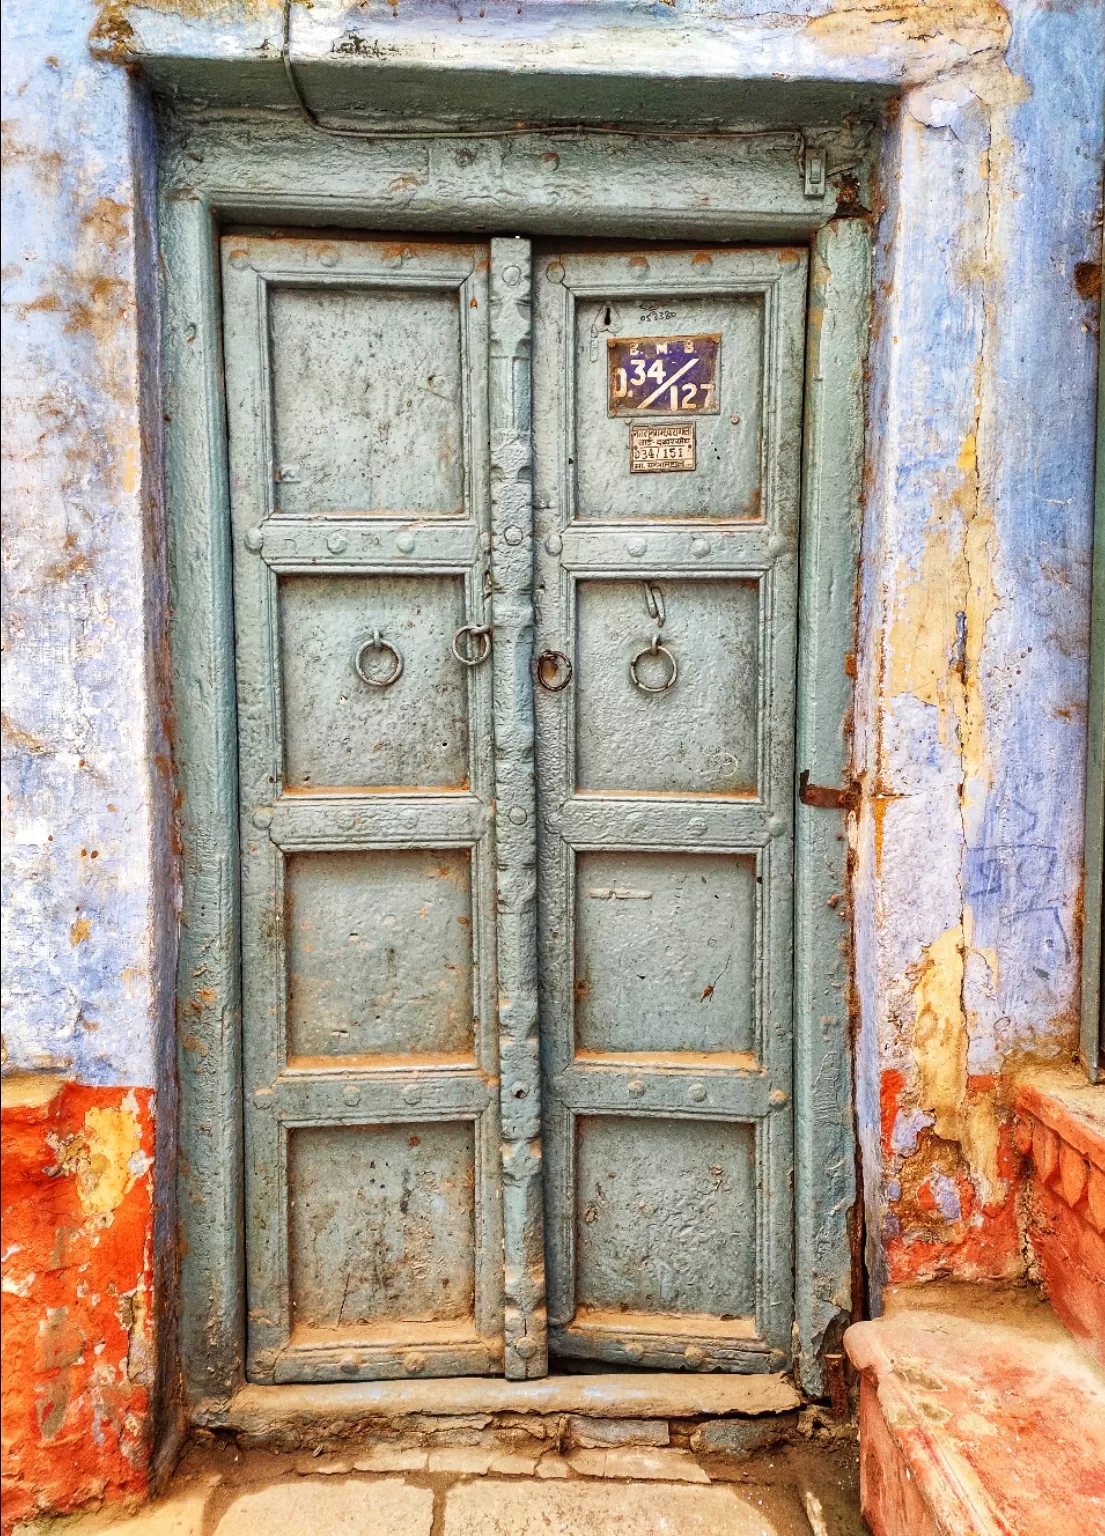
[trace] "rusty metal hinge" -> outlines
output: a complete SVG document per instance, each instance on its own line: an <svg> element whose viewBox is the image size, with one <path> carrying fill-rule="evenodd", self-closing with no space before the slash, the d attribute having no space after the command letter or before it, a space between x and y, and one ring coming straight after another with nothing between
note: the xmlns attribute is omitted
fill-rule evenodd
<svg viewBox="0 0 1105 1536"><path fill-rule="evenodd" d="M805 769L800 772L799 783L799 800L804 805L816 808L850 811L858 807L860 795L860 786L854 779L845 789L813 784L810 781L810 771Z"/></svg>

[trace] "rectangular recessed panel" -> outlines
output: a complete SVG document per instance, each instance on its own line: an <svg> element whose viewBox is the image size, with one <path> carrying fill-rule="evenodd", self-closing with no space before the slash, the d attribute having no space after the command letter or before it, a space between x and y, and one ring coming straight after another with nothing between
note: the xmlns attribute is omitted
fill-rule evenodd
<svg viewBox="0 0 1105 1536"><path fill-rule="evenodd" d="M362 576L285 576L279 582L283 704L285 783L291 789L318 789L336 786L462 788L468 783L468 671L455 658L451 646L456 629L465 622L463 579L458 576L373 574Z"/></svg>
<svg viewBox="0 0 1105 1536"><path fill-rule="evenodd" d="M757 908L756 862L754 856L623 852L577 853L575 902L576 922L575 1026L577 1048L597 1052L744 1052L754 1050Z"/></svg>
<svg viewBox="0 0 1105 1536"><path fill-rule="evenodd" d="M293 853L286 858L285 881L288 983L287 1000L288 1053L290 1058L471 1052L473 1048L473 970L471 860L468 850L375 850L371 851Z"/></svg>
<svg viewBox="0 0 1105 1536"><path fill-rule="evenodd" d="M469 1318L473 1314L475 1285L474 1128L468 1121L295 1129L288 1135L292 1326L344 1330L388 1322L436 1322Z"/></svg>
<svg viewBox="0 0 1105 1536"><path fill-rule="evenodd" d="M593 1311L716 1315L724 1319L754 1314L756 1269L755 1132L748 1123L599 1116L577 1121L576 1304Z"/></svg>
<svg viewBox="0 0 1105 1536"><path fill-rule="evenodd" d="M746 520L761 518L764 351L764 295L692 295L673 293L576 299L574 433L577 516L588 519L639 517L711 517ZM696 440L695 469L684 473L644 474L631 472L632 415L655 421L694 422ZM708 257L695 269L688 253L687 274L692 281L701 278Z"/></svg>
<svg viewBox="0 0 1105 1536"><path fill-rule="evenodd" d="M274 426L274 468L278 511L290 514L344 511L381 514L454 515L464 512L462 353L458 291L284 287L269 290L269 320Z"/></svg>
<svg viewBox="0 0 1105 1536"><path fill-rule="evenodd" d="M656 634L643 582L584 580L577 587L576 766L578 788L585 791L754 795L757 789L758 763L760 584L755 580L658 580L651 583L663 602L662 643L670 654L646 654ZM639 683L635 685L629 669L636 656ZM675 682L663 689L675 667Z"/></svg>

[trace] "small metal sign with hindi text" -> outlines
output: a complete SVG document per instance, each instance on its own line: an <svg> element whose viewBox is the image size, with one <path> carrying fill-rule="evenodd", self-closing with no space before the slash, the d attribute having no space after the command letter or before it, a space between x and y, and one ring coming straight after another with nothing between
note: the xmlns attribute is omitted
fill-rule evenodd
<svg viewBox="0 0 1105 1536"><path fill-rule="evenodd" d="M630 425L630 473L655 473L693 471L696 467L696 431L694 422L657 423L632 421Z"/></svg>
<svg viewBox="0 0 1105 1536"><path fill-rule="evenodd" d="M608 339L608 415L613 416L671 416L719 413L717 378L721 336L716 333L684 336Z"/></svg>

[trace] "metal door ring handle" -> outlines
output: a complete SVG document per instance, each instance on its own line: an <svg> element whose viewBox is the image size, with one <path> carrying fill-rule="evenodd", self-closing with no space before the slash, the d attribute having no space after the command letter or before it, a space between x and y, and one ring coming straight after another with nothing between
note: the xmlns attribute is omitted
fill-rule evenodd
<svg viewBox="0 0 1105 1536"><path fill-rule="evenodd" d="M664 645L654 641L652 644L641 649L630 663L629 670L632 681L639 690L649 693L660 693L669 689L674 685L678 675L677 663L671 651ZM638 665L645 657L654 657L658 655L663 656L671 672L666 680L658 684L651 684L642 680L638 673Z"/></svg>
<svg viewBox="0 0 1105 1536"><path fill-rule="evenodd" d="M452 651L457 660L467 667L474 667L485 661L490 653L492 644L490 625L465 625L457 630L452 643ZM471 636L476 643L474 654L466 654L461 648L461 641L464 636Z"/></svg>
<svg viewBox="0 0 1105 1536"><path fill-rule="evenodd" d="M372 635L359 648L354 659L354 667L361 680L369 686L376 688L387 688L397 681L403 672L404 666L402 655L394 645L381 637L380 631L373 631ZM374 674L365 669L365 658L371 652L386 653L391 656L392 662L388 672L381 674Z"/></svg>
<svg viewBox="0 0 1105 1536"><path fill-rule="evenodd" d="M537 679L542 688L550 692L559 692L566 688L572 679L573 669L571 661L562 651L545 651L538 656L535 666Z"/></svg>

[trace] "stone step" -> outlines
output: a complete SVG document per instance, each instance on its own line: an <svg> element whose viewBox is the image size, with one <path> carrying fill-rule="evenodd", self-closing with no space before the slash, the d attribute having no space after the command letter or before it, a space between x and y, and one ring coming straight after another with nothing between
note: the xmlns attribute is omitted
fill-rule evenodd
<svg viewBox="0 0 1105 1536"><path fill-rule="evenodd" d="M886 1317L853 1326L845 1335L845 1348L860 1377L861 1504L874 1536L1084 1536L1105 1531L1105 1373L1075 1342L1034 1292L965 1285L915 1287L891 1298Z"/></svg>
<svg viewBox="0 0 1105 1536"><path fill-rule="evenodd" d="M802 1403L792 1383L782 1375L669 1374L641 1372L555 1376L520 1382L475 1377L385 1381L313 1386L245 1386L226 1404L207 1404L193 1416L198 1427L233 1430L244 1444L312 1448L320 1439L373 1440L381 1428L399 1423L416 1435L422 1419L439 1431L451 1420L493 1428L499 1416L524 1415L550 1419L567 1414L591 1421L593 1437L609 1444L612 1436L599 1433L598 1421L703 1420L792 1414Z"/></svg>

